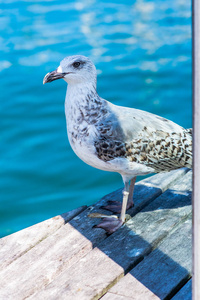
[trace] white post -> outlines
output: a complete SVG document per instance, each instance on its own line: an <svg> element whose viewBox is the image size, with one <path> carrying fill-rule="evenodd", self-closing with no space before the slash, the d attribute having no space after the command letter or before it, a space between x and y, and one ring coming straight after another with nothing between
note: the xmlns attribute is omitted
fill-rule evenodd
<svg viewBox="0 0 200 300"><path fill-rule="evenodd" d="M193 142L193 268L192 291L192 300L200 300L200 0L193 0L193 125L194 129Z"/></svg>

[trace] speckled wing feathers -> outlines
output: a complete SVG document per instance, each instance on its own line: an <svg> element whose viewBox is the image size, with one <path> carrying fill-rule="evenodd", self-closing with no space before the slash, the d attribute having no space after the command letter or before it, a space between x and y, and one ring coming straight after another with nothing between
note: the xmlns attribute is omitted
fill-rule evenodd
<svg viewBox="0 0 200 300"><path fill-rule="evenodd" d="M192 134L191 129L187 130L168 120L152 114L134 109L125 108L119 108L125 110L121 115L117 110L119 107L112 105L112 112L116 117L112 117L113 121L111 124L108 120L111 118L104 119L104 124L98 124L99 128L99 137L94 143L98 157L104 161L109 161L121 157L126 158L130 161L145 165L153 168L157 172L168 171L182 167L187 167L191 168L192 162ZM116 124L115 119L118 123Z"/></svg>

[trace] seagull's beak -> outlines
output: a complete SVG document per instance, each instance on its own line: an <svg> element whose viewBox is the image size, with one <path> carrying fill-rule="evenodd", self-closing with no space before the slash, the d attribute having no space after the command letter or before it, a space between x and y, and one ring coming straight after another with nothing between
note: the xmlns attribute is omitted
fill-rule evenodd
<svg viewBox="0 0 200 300"><path fill-rule="evenodd" d="M56 70L51 72L50 72L46 74L43 80L43 84L54 81L55 80L63 78L66 74L67 73L60 73Z"/></svg>

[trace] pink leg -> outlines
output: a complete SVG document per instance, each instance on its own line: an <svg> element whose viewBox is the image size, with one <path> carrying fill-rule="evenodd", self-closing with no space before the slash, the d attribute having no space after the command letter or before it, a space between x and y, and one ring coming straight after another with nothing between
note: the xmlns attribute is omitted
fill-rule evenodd
<svg viewBox="0 0 200 300"><path fill-rule="evenodd" d="M135 183L136 179L136 177L135 177L133 178L132 178L130 183L129 192L128 202L127 209L134 206L133 196Z"/></svg>
<svg viewBox="0 0 200 300"><path fill-rule="evenodd" d="M121 212L122 207L122 203L120 201L116 201L110 200L108 202L107 200L107 205L103 206L101 206L101 208L112 212L118 214ZM135 177L131 179L129 190L129 193L127 205L126 211L127 210L134 206L133 200L134 184L135 186L136 177Z"/></svg>

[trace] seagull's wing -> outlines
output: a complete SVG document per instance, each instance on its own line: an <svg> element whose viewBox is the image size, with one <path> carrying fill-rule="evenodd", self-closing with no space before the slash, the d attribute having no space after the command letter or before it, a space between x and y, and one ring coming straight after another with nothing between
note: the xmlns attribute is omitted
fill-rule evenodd
<svg viewBox="0 0 200 300"><path fill-rule="evenodd" d="M190 130L186 130L180 126L173 122L153 114L143 111L135 109L117 106L108 102L106 102L108 113L98 125L99 138L95 142L96 150L99 158L105 161L109 161L115 158L120 157L126 158L132 162L141 163L154 168L156 172L171 170L185 166L191 167L192 161L192 135Z"/></svg>

